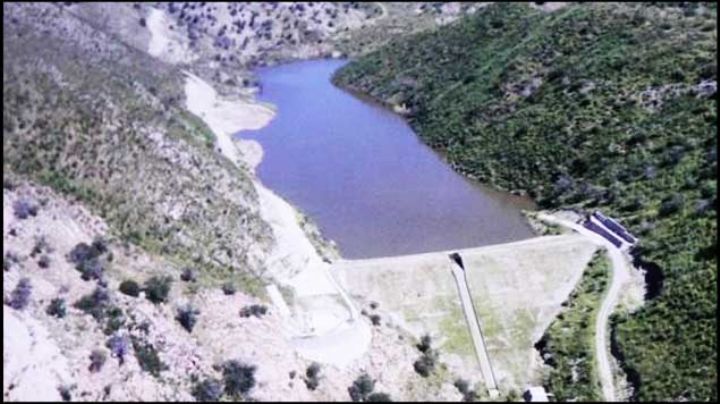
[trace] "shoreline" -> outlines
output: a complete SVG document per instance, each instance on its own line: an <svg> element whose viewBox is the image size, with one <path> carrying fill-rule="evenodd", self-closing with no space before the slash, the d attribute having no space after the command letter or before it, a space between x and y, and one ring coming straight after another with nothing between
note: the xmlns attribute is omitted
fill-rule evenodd
<svg viewBox="0 0 720 404"><path fill-rule="evenodd" d="M306 358L342 368L364 355L369 349L372 337L369 325L363 320L350 297L330 272L330 265L315 246L299 221L303 216L300 211L264 185L255 174L255 168L262 160L262 148L259 143L251 140L233 140L232 135L242 130L258 129L268 124L276 112L265 105L248 100L229 100L221 98L212 86L192 73L184 71L186 78L185 86L186 108L205 122L215 135L217 150L239 168L249 170L258 198L260 215L270 226L273 232L274 244L269 255L265 257L266 267L265 273L278 284L293 289L298 303L289 308L275 284L268 285L268 293L275 307L285 314L291 339L298 353Z"/></svg>

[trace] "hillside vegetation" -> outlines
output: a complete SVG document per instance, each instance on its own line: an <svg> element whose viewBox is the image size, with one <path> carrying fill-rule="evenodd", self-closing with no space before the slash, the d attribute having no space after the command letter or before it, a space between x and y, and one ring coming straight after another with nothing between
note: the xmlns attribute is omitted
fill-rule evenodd
<svg viewBox="0 0 720 404"><path fill-rule="evenodd" d="M661 290L649 290L650 301L638 312L618 318L615 332L624 369L635 386L634 399L717 400L716 310L717 304L716 233L717 127L716 104L716 6L712 4L593 4L573 5L548 14L521 4L494 4L452 25L398 40L343 67L334 78L337 85L372 96L388 105L406 106L410 123L425 142L443 152L456 170L502 189L527 193L547 208L599 209L621 219L641 240L635 252L638 262L662 270L664 281Z"/></svg>
<svg viewBox="0 0 720 404"><path fill-rule="evenodd" d="M256 286L262 258L273 241L269 226L259 217L256 191L247 172L240 170L212 150L214 136L203 123L184 109L183 76L179 71L129 46L75 18L61 7L43 3L31 5L4 4L3 91L3 172L51 186L59 192L76 198L110 223L115 236L166 257L180 265L196 266L220 278L246 276L248 289Z"/></svg>

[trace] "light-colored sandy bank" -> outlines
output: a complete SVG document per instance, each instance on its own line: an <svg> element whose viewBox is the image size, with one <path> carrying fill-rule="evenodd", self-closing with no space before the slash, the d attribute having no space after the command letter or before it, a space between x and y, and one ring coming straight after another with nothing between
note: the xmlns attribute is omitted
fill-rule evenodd
<svg viewBox="0 0 720 404"><path fill-rule="evenodd" d="M367 322L361 319L354 304L329 271L330 264L323 261L298 221L300 214L287 202L263 185L256 177L253 181L259 197L261 217L272 227L275 245L266 261L266 273L281 285L292 288L295 296L295 305L288 311L280 293L271 285L269 295L281 313L288 313L287 322L293 336L293 344L301 355L309 359L342 367L363 355L370 346L371 333ZM249 141L232 141L232 134L242 130L258 129L269 123L275 113L270 107L249 101L222 99L211 85L193 74L186 72L186 108L206 123L216 136L216 146L220 152L238 166L254 168L262 159L262 150L259 144Z"/></svg>

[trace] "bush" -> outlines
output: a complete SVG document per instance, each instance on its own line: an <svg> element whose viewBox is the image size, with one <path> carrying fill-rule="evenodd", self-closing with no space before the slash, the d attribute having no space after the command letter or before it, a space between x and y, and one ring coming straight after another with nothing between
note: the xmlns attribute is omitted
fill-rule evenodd
<svg viewBox="0 0 720 404"><path fill-rule="evenodd" d="M61 399L65 402L70 402L72 399L70 388L67 386L59 386L58 389L59 395L60 393Z"/></svg>
<svg viewBox="0 0 720 404"><path fill-rule="evenodd" d="M219 400L223 393L223 387L221 382L216 379L212 378L208 378L200 382L196 383L192 390L192 394L198 402L215 402Z"/></svg>
<svg viewBox="0 0 720 404"><path fill-rule="evenodd" d="M104 288L96 287L96 289L90 294L84 296L73 305L84 312L93 316L97 321L101 321L105 316L105 310L109 304L110 298L108 291Z"/></svg>
<svg viewBox="0 0 720 404"><path fill-rule="evenodd" d="M422 352L422 356L414 362L413 367L417 373L424 377L428 377L435 367L435 363L437 358L437 353L431 348L431 337L426 334L421 339L420 343L415 346Z"/></svg>
<svg viewBox="0 0 720 404"><path fill-rule="evenodd" d="M196 272L191 268L185 268L182 273L180 279L186 282L195 282L196 280Z"/></svg>
<svg viewBox="0 0 720 404"><path fill-rule="evenodd" d="M114 333L120 329L125 323L125 321L122 310L116 306L110 306L105 310L105 314L107 318L107 320L104 331L105 335L110 335Z"/></svg>
<svg viewBox="0 0 720 404"><path fill-rule="evenodd" d="M369 316L369 317L371 321L374 326L378 326L381 325L381 318L380 316L376 314L373 314Z"/></svg>
<svg viewBox="0 0 720 404"><path fill-rule="evenodd" d="M193 331L192 330L197 321L197 316L200 312L196 309L188 305L178 309L176 319L189 333Z"/></svg>
<svg viewBox="0 0 720 404"><path fill-rule="evenodd" d="M255 365L247 365L237 360L229 360L223 364L223 379L226 393L234 397L244 396L247 393L254 387L256 382L254 376L256 369Z"/></svg>
<svg viewBox="0 0 720 404"><path fill-rule="evenodd" d="M348 392L353 402L367 401L368 396L374 391L375 381L370 378L365 372L355 380L352 385L348 388Z"/></svg>
<svg viewBox="0 0 720 404"><path fill-rule="evenodd" d="M431 350L431 338L430 336L426 334L421 337L420 343L415 346L422 352L425 353Z"/></svg>
<svg viewBox="0 0 720 404"><path fill-rule="evenodd" d="M314 390L318 387L319 383L319 379L320 373L321 368L319 364L314 361L306 370L306 376L305 381L306 387L310 390Z"/></svg>
<svg viewBox="0 0 720 404"><path fill-rule="evenodd" d="M70 252L68 256L69 261L75 264L75 267L81 274L82 280L101 279L104 272L104 266L99 257L108 250L107 249L105 242L100 239L95 239L91 245L84 243L77 244Z"/></svg>
<svg viewBox="0 0 720 404"><path fill-rule="evenodd" d="M66 304L64 299L60 298L55 298L51 300L51 301L46 310L46 314L60 318L64 318L66 315Z"/></svg>
<svg viewBox="0 0 720 404"><path fill-rule="evenodd" d="M119 286L119 291L124 294L130 296L134 297L138 297L141 290L140 286L136 281L132 280L124 280Z"/></svg>
<svg viewBox="0 0 720 404"><path fill-rule="evenodd" d="M103 276L104 272L104 265L99 259L95 258L84 262L76 266L76 269L81 272L81 278L86 281L93 280L101 280Z"/></svg>
<svg viewBox="0 0 720 404"><path fill-rule="evenodd" d="M92 246L82 242L78 244L69 252L68 257L69 261L77 265L89 260L97 258L103 253L102 248L105 246L102 244L97 244L94 241Z"/></svg>
<svg viewBox="0 0 720 404"><path fill-rule="evenodd" d="M154 346L148 342L142 341L139 337L131 337L133 348L135 352L135 355L141 368L145 371L149 372L152 376L158 377L161 371L167 370L168 367L162 362Z"/></svg>
<svg viewBox="0 0 720 404"><path fill-rule="evenodd" d="M13 207L14 215L19 219L25 219L31 216L36 216L38 211L37 205L32 201L28 199L20 199L13 202Z"/></svg>
<svg viewBox="0 0 720 404"><path fill-rule="evenodd" d="M168 276L163 277L159 277L155 276L147 280L144 287L146 298L152 302L156 304L166 302L170 289L172 281L172 278Z"/></svg>
<svg viewBox="0 0 720 404"><path fill-rule="evenodd" d="M435 367L435 359L434 355L423 354L419 359L414 362L413 366L416 372L423 377L427 377L431 374Z"/></svg>
<svg viewBox="0 0 720 404"><path fill-rule="evenodd" d="M3 267L4 271L8 271L16 264L20 262L20 260L19 256L15 253L11 251L7 251L4 256L3 259Z"/></svg>
<svg viewBox="0 0 720 404"><path fill-rule="evenodd" d="M128 337L115 334L107 341L106 345L111 350L111 355L118 358L120 366L124 363L124 356L128 353L129 349L129 342Z"/></svg>
<svg viewBox="0 0 720 404"><path fill-rule="evenodd" d="M227 282L222 285L222 287L223 293L226 295L233 295L236 293L236 289L234 285L231 282Z"/></svg>
<svg viewBox="0 0 720 404"><path fill-rule="evenodd" d="M471 402L475 401L476 395L475 391L469 388L469 384L466 380L462 379L457 379L454 384L458 391L463 394L463 401L467 402Z"/></svg>
<svg viewBox="0 0 720 404"><path fill-rule="evenodd" d="M28 278L21 278L17 284L15 289L11 293L11 297L8 305L13 308L17 310L21 310L25 308L29 303L29 298L31 293L32 287Z"/></svg>
<svg viewBox="0 0 720 404"><path fill-rule="evenodd" d="M680 194L674 194L666 198L662 201L659 211L659 216L662 217L668 216L681 210L684 204L684 197Z"/></svg>
<svg viewBox="0 0 720 404"><path fill-rule="evenodd" d="M266 314L268 309L265 305L260 305L254 304L252 305L243 307L240 312L240 316L244 318L250 317L251 315L259 318L260 317Z"/></svg>
<svg viewBox="0 0 720 404"><path fill-rule="evenodd" d="M378 392L377 393L373 393L368 396L366 400L368 402L390 402L392 401L388 393Z"/></svg>
<svg viewBox="0 0 720 404"><path fill-rule="evenodd" d="M39 258L38 262L38 266L41 268L45 269L49 267L50 263L50 257L47 255L43 255Z"/></svg>
<svg viewBox="0 0 720 404"><path fill-rule="evenodd" d="M89 358L91 363L90 362L89 371L93 373L100 371L106 361L107 357L105 351L100 349L97 349L92 351Z"/></svg>

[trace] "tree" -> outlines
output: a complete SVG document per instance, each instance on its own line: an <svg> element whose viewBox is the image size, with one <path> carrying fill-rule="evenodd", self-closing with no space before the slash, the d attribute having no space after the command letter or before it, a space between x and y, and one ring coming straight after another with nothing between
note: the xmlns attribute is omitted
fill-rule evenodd
<svg viewBox="0 0 720 404"><path fill-rule="evenodd" d="M28 199L18 199L13 204L13 208L14 214L17 218L21 219L25 219L31 216L36 216L38 211L37 205L32 201Z"/></svg>
<svg viewBox="0 0 720 404"><path fill-rule="evenodd" d="M105 310L109 304L110 298L108 291L105 288L98 287L90 294L84 296L75 303L74 306L86 313L91 315L98 321L102 320L105 316Z"/></svg>
<svg viewBox="0 0 720 404"><path fill-rule="evenodd" d="M181 276L181 280L185 281L186 282L195 282L197 278L196 271L191 268L185 268L182 273Z"/></svg>
<svg viewBox="0 0 720 404"><path fill-rule="evenodd" d="M172 278L168 276L161 277L155 276L146 281L144 287L146 298L152 302L156 304L162 303L166 302L171 286Z"/></svg>
<svg viewBox="0 0 720 404"><path fill-rule="evenodd" d="M369 395L368 396L366 400L368 402L391 402L392 400L389 395L389 394L382 392L377 392Z"/></svg>
<svg viewBox="0 0 720 404"><path fill-rule="evenodd" d="M97 349L92 351L89 358L91 363L90 362L89 371L93 373L100 371L102 367L106 361L107 356L104 350Z"/></svg>
<svg viewBox="0 0 720 404"><path fill-rule="evenodd" d="M115 334L107 341L106 346L111 350L111 355L118 358L120 366L124 363L124 356L128 353L129 349L129 341L127 337L123 335Z"/></svg>
<svg viewBox="0 0 720 404"><path fill-rule="evenodd" d="M46 310L47 314L55 317L62 318L66 316L66 306L64 298L55 298L51 300L51 301Z"/></svg>
<svg viewBox="0 0 720 404"><path fill-rule="evenodd" d="M236 293L236 289L234 285L231 282L227 282L222 285L222 287L223 293L226 295L233 295Z"/></svg>
<svg viewBox="0 0 720 404"><path fill-rule="evenodd" d="M366 401L369 395L374 391L375 381L370 378L366 373L364 373L358 377L348 389L348 392L352 400L356 402Z"/></svg>
<svg viewBox="0 0 720 404"><path fill-rule="evenodd" d="M305 381L306 385L309 390L315 390L319 384L319 377L321 368L319 363L313 362L306 370L306 376Z"/></svg>
<svg viewBox="0 0 720 404"><path fill-rule="evenodd" d="M224 363L222 367L223 379L225 387L225 392L230 395L236 397L241 397L245 395L254 387L256 382L254 375L256 368L254 365L247 365L237 360L229 360Z"/></svg>
<svg viewBox="0 0 720 404"><path fill-rule="evenodd" d="M192 394L198 402L215 402L219 400L223 393L223 388L222 383L218 380L214 378L207 378L200 382L196 383L192 390Z"/></svg>
<svg viewBox="0 0 720 404"><path fill-rule="evenodd" d="M28 278L21 278L18 282L15 288L11 293L11 297L9 301L8 305L14 309L18 310L22 310L28 305L32 287Z"/></svg>
<svg viewBox="0 0 720 404"><path fill-rule="evenodd" d="M197 321L197 316L200 312L198 309L194 308L188 304L187 306L178 309L176 318L185 329L190 333Z"/></svg>
<svg viewBox="0 0 720 404"><path fill-rule="evenodd" d="M139 285L136 281L132 280L125 280L119 285L119 289L121 293L130 296L135 297L139 296L141 289Z"/></svg>

